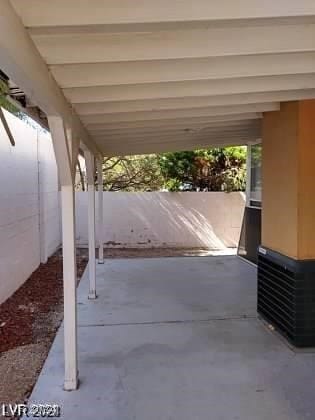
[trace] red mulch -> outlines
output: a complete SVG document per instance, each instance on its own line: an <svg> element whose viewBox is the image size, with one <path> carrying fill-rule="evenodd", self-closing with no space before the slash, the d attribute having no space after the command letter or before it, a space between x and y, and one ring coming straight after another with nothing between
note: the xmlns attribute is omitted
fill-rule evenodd
<svg viewBox="0 0 315 420"><path fill-rule="evenodd" d="M0 354L14 348L36 342L38 338L39 330L37 325L39 319L49 319L48 315L52 312L59 310L63 303L62 259L59 251L54 256L50 257L46 264L41 264L38 268L20 288L8 299L4 303L0 305ZM87 263L87 258L84 256L78 256L77 261L77 274L79 279L82 275ZM52 329L46 329L46 334L53 339L59 324ZM45 329L45 325L43 325L43 332Z"/></svg>
<svg viewBox="0 0 315 420"><path fill-rule="evenodd" d="M0 354L14 348L25 345L35 343L41 338L48 338L52 341L59 326L60 322L55 323L53 318L54 312L62 313L63 295L62 264L62 255L59 250L54 256L50 257L46 264L41 264L38 268L29 278L10 298L0 305ZM104 248L104 254L105 258L139 258L193 255L200 255L201 250L169 249L165 248L161 249L132 249L126 248L108 249ZM80 279L88 262L86 249L77 249L77 275Z"/></svg>

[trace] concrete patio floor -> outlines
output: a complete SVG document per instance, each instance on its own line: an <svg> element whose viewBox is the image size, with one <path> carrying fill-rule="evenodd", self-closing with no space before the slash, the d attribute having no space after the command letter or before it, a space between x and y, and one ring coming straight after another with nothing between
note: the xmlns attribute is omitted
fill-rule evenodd
<svg viewBox="0 0 315 420"><path fill-rule="evenodd" d="M61 406L62 418L69 420L91 419L122 420L290 420L315 419L315 354L294 352L274 333L268 330L256 316L256 269L237 257L203 257L106 260L105 265L97 265L98 299L94 301L87 300L88 280L86 271L79 287L78 317L79 321L79 364L81 383L79 391L63 392L63 330L59 331L42 372L32 394L31 401L56 403Z"/></svg>

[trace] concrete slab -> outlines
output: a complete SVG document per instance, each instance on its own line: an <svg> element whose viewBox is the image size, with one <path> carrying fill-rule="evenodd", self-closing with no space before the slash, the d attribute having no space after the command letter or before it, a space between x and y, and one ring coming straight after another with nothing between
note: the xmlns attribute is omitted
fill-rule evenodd
<svg viewBox="0 0 315 420"><path fill-rule="evenodd" d="M256 316L256 286L255 269L242 262L239 258L231 256L215 257L131 259L111 260L106 261L105 269L98 267L97 279L99 299L92 302L87 300L88 282L83 281L79 291L79 304L80 308L78 316L80 325L98 325L116 323L133 323L196 320L200 320L225 317Z"/></svg>
<svg viewBox="0 0 315 420"><path fill-rule="evenodd" d="M81 386L77 392L62 391L63 373L63 331L60 329L31 398L32 402L48 402L61 404L62 418L69 420L91 419L130 420L254 420L295 420L315 418L314 382L315 354L296 354L255 317L256 281L255 268L235 257L195 257L142 260L112 260L98 266L99 299L95 302L87 301L87 278L86 273L79 287L79 355Z"/></svg>

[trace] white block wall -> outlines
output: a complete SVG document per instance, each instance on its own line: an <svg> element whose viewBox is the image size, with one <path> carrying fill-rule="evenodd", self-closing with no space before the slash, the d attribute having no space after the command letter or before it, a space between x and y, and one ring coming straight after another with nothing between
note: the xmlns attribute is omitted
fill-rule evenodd
<svg viewBox="0 0 315 420"><path fill-rule="evenodd" d="M15 148L11 144L0 121L0 257L0 303L7 299L30 275L38 266L43 261L54 252L61 242L60 231L59 201L57 171L51 140L49 135L38 131L25 122L4 111L16 142Z"/></svg>
<svg viewBox="0 0 315 420"><path fill-rule="evenodd" d="M52 142L50 134L40 131L38 144L39 152L39 164L40 202L40 211L41 221L40 226L41 248L41 262L46 262L48 257L54 253L61 243L61 223L60 194L59 190L57 166L56 164Z"/></svg>
<svg viewBox="0 0 315 420"><path fill-rule="evenodd" d="M238 246L245 201L244 193L202 192L187 192L181 193L161 192L130 193L126 192L104 192L104 233L105 247L173 247L222 249L226 247L234 247ZM79 191L76 195L76 222L77 243L82 246L87 246L87 193Z"/></svg>
<svg viewBox="0 0 315 420"><path fill-rule="evenodd" d="M16 147L11 146L1 122L0 125L0 303L7 299L17 288L21 286L34 270L52 254L61 243L60 198L56 164L50 135L5 112L10 127L16 142ZM189 248L202 247L216 249L237 246L239 237L244 206L244 195L240 193L165 193L116 193L104 192L104 238L106 247L180 247ZM87 246L87 192L76 193L76 214L77 244L83 246Z"/></svg>

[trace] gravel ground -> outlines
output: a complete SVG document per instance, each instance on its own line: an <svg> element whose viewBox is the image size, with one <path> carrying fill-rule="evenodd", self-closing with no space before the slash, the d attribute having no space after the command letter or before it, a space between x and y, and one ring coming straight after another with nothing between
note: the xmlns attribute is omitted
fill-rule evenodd
<svg viewBox="0 0 315 420"><path fill-rule="evenodd" d="M31 392L47 356L58 328L62 322L63 314L62 258L59 251L46 262L46 264L42 264L18 290L6 301L0 307L0 404L25 403ZM82 275L87 263L87 258L80 253L77 263L78 269L78 280Z"/></svg>

